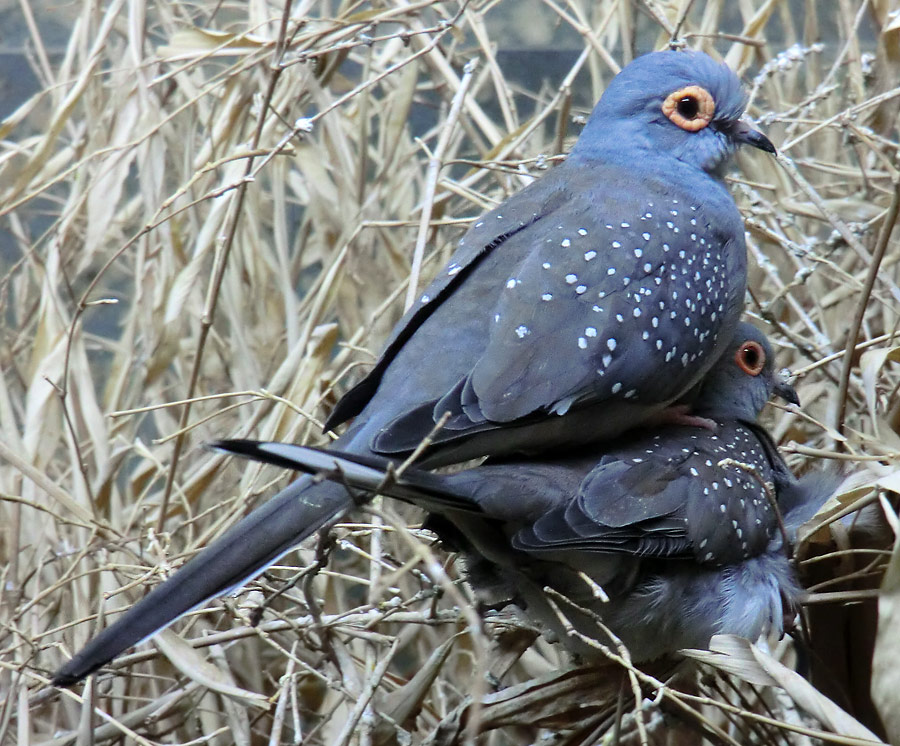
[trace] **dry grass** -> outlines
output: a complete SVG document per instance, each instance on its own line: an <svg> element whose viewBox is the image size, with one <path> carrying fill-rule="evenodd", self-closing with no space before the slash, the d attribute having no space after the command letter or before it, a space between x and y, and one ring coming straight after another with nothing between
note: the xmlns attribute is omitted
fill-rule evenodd
<svg viewBox="0 0 900 746"><path fill-rule="evenodd" d="M3 603L0 613L0 743L72 743L94 723L96 741L282 743L454 742L488 730L484 743L532 743L540 726L563 728L560 744L591 743L619 695L643 685L673 720L652 704L625 717L622 741L663 743L673 721L704 728L715 743L861 743L859 725L841 714L815 716L814 690L791 690L789 671L746 661L735 678L711 674L681 695L642 674L566 672L562 655L510 619L481 626L448 560L386 502L341 529L327 568L284 593L252 628L246 615L296 571L274 570L239 596L194 614L157 648L147 646L115 663L116 675L97 679L92 715L77 692L47 690L45 677L110 614L129 603L285 480L285 474L229 463L199 446L213 437L241 436L321 442L319 423L336 398L371 360L408 297L446 259L467 222L550 166L619 63L665 44L673 33L728 60L752 88L751 111L783 152L779 161L751 153L733 187L748 224L753 317L768 321L783 364L797 372L804 413L772 410L769 424L799 470L823 458L847 458L855 477L840 505L886 499L899 490L900 419L898 241L889 235L897 210L900 19L889 0L578 1L358 3L297 0L288 16L277 3L111 3L20 7L69 30L64 49L48 50L35 31L27 43L42 90L0 125L0 302L6 323L0 355L0 503ZM816 684L875 730L866 662L873 635L873 592L890 555L886 539L866 551L837 552L808 566L819 593L810 620L826 641L815 654L836 666ZM899 739L896 661L900 648L895 552L890 593L883 597L873 697ZM568 53L534 58L546 75L522 75L528 57L496 54L502 47L558 48ZM840 525L813 536L818 553L862 545ZM315 566L315 547L291 556L297 567ZM791 646L782 642L771 653L793 667ZM507 688L491 694L488 671Z"/></svg>

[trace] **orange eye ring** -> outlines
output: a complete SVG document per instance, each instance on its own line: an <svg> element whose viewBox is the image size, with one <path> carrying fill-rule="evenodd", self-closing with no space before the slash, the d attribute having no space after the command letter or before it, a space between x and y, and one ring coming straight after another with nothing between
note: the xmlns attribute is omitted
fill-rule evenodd
<svg viewBox="0 0 900 746"><path fill-rule="evenodd" d="M696 132L708 126L712 119L715 112L715 103L711 94L700 86L692 85L680 89L670 94L663 103L662 110L666 117L679 127L689 132Z"/></svg>
<svg viewBox="0 0 900 746"><path fill-rule="evenodd" d="M762 372L766 364L766 353L762 345L757 342L752 340L748 340L740 346L735 353L734 360L739 369L750 376L756 377Z"/></svg>

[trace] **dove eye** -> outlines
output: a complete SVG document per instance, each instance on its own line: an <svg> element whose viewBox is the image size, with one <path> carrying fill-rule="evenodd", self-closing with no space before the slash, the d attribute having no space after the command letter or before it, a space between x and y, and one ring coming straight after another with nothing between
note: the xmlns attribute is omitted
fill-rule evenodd
<svg viewBox="0 0 900 746"><path fill-rule="evenodd" d="M699 112L700 106L698 100L693 96L683 96L676 104L676 110L678 114L688 120L695 119Z"/></svg>
<svg viewBox="0 0 900 746"><path fill-rule="evenodd" d="M758 376L764 369L766 362L766 355L765 351L761 345L754 341L747 341L739 347L735 355L735 361L737 365L742 371L751 376Z"/></svg>
<svg viewBox="0 0 900 746"><path fill-rule="evenodd" d="M663 113L675 124L686 131L695 132L705 128L711 121L715 112L715 103L711 94L705 89L699 86L694 85L682 88L670 94L665 100L662 106Z"/></svg>

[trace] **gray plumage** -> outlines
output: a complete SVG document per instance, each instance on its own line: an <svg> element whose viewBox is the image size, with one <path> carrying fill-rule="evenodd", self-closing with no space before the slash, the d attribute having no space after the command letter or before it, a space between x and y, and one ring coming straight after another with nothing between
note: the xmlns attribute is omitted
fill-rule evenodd
<svg viewBox="0 0 900 746"><path fill-rule="evenodd" d="M321 472L356 489L380 492L419 505L432 513L430 524L445 540L463 551L472 584L487 599L512 599L524 606L527 616L555 632L581 654L597 654L589 645L570 640L565 634L542 589L548 585L599 616L625 642L636 660L650 659L686 647L705 647L714 633L732 633L755 639L766 629L782 630L782 619L799 591L766 490L770 491L785 510L785 522L791 532L813 515L835 486L818 477L796 480L755 418L773 391L794 401L792 390L775 378L768 342L754 327L742 323L737 337L697 391L694 411L715 422L715 430L674 424L631 434L615 447L592 447L576 455L550 460L493 462L449 476L409 470L397 478L385 478L385 459L353 456L283 444L224 440L215 447L251 458L316 473ZM556 601L571 623L585 635L609 643L588 615L562 601ZM600 602L580 572L604 588L611 600ZM720 463L727 458L741 466Z"/></svg>
<svg viewBox="0 0 900 746"><path fill-rule="evenodd" d="M649 54L632 62L611 82L566 161L474 223L449 262L396 327L380 359L366 377L341 400L326 423L329 429L357 417L334 447L353 455L404 455L417 446L446 411L451 417L421 462L433 467L485 455L536 453L610 439L653 416L699 382L733 334L745 292L746 259L741 218L723 180L724 167L741 143L774 152L769 140L741 122L745 97L733 72L701 52L669 51ZM241 585L353 504L342 487L302 479L292 484L211 545L94 640L57 674L56 683L72 683L203 601Z"/></svg>

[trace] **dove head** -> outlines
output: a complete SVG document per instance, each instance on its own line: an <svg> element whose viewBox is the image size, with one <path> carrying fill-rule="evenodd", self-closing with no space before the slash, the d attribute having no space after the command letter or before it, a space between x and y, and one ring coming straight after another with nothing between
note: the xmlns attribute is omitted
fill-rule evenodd
<svg viewBox="0 0 900 746"><path fill-rule="evenodd" d="M750 323L742 322L738 327L732 342L704 378L692 409L695 414L719 419L732 418L754 422L767 402L774 393L789 403L799 404L799 400L793 388L783 380L775 370L773 352L765 335Z"/></svg>
<svg viewBox="0 0 900 746"><path fill-rule="evenodd" d="M655 51L635 59L614 78L597 104L572 152L574 157L611 159L625 161L634 167L650 165L655 157L663 160L674 158L717 177L721 176L727 163L741 144L748 144L773 154L776 149L765 136L742 121L746 99L739 80L729 68L699 51Z"/></svg>

